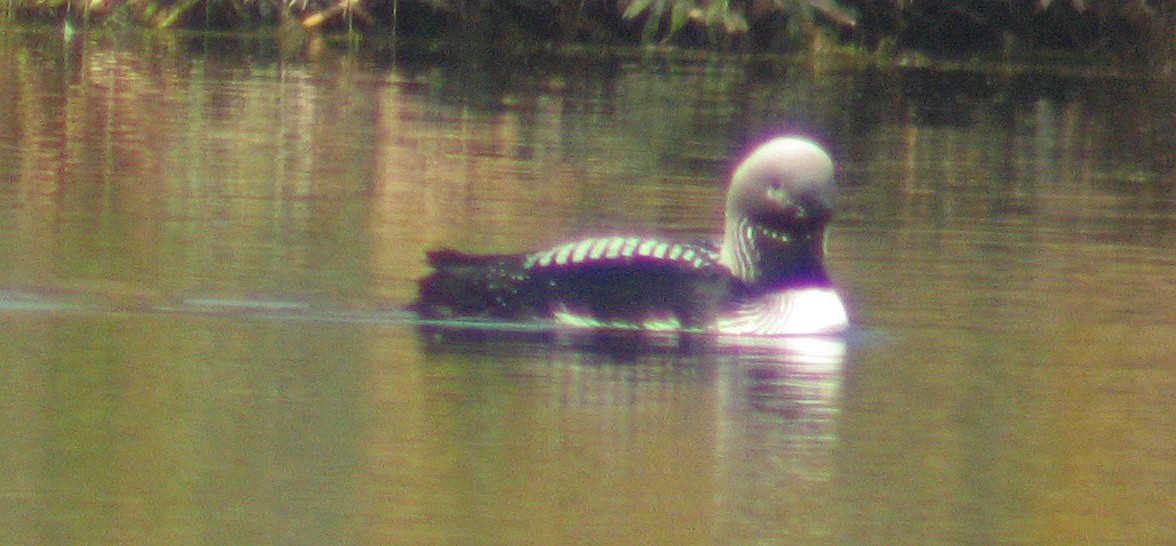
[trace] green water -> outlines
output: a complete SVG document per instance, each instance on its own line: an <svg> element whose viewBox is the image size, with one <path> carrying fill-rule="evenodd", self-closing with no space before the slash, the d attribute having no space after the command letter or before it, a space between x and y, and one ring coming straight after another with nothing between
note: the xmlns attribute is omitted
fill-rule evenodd
<svg viewBox="0 0 1176 546"><path fill-rule="evenodd" d="M988 68L973 71L850 66L823 57L790 62L644 52L444 56L383 47L352 54L323 42L292 50L257 38L82 34L65 43L59 35L8 29L0 41L0 202L0 544L1165 544L1176 534L1176 349L1176 126L1173 82L1118 76L1077 76ZM524 250L578 235L623 232L705 237L718 230L724 179L732 158L755 139L787 130L822 139L838 162L839 212L829 238L829 268L850 305L856 331L843 342L734 347L715 340L580 338L521 331L419 331L398 309L412 299L427 249L449 247L478 252Z"/></svg>

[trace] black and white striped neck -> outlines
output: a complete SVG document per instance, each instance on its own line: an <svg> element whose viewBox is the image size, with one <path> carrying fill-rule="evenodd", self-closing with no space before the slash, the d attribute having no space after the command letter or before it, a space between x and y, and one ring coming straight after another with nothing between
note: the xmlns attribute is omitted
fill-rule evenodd
<svg viewBox="0 0 1176 546"><path fill-rule="evenodd" d="M804 286L823 285L829 282L822 263L823 251L823 229L815 232L792 232L758 223L747 217L743 216L729 220L720 252L719 262L730 270L732 275L753 291L768 290L786 286Z"/></svg>

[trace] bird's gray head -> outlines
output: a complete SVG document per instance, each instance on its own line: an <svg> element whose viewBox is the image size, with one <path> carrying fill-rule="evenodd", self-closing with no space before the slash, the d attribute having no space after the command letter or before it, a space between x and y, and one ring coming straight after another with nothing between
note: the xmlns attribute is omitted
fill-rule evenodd
<svg viewBox="0 0 1176 546"><path fill-rule="evenodd" d="M825 276L821 262L824 231L832 215L830 200L833 189L833 162L822 148L809 140L797 137L779 137L764 143L751 152L734 170L727 196L725 215L725 232L719 260L738 278L750 285L788 281L797 276Z"/></svg>

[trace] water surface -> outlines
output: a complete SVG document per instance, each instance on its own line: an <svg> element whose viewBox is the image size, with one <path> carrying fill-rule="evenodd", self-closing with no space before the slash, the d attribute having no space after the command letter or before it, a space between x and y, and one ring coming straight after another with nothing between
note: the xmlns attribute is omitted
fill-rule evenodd
<svg viewBox="0 0 1176 546"><path fill-rule="evenodd" d="M325 43L290 48L264 38L83 34L66 43L55 33L7 29L0 37L0 182L0 497L0 542L11 544L993 544L1163 544L1176 534L1176 340L1176 121L1174 84L1142 77L1030 72L1003 67L940 69L866 66L825 59L776 60L634 52L503 55L432 53L374 45L355 54ZM606 337L416 328L399 309L411 300L428 249L446 246L479 253L522 250L583 234L634 232L699 237L715 234L729 162L756 139L779 132L803 132L824 141L838 162L839 214L829 238L829 264L858 324L848 339L735 347L716 339Z"/></svg>

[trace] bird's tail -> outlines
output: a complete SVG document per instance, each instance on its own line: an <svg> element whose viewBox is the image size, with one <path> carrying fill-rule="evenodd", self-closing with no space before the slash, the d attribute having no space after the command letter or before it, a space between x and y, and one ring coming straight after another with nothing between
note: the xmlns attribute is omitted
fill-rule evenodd
<svg viewBox="0 0 1176 546"><path fill-rule="evenodd" d="M523 288L528 278L522 267L522 257L515 255L472 255L446 249L427 253L428 263L435 269L432 273L421 279L418 299L409 308L425 319L470 318L521 318L528 311L527 294Z"/></svg>

